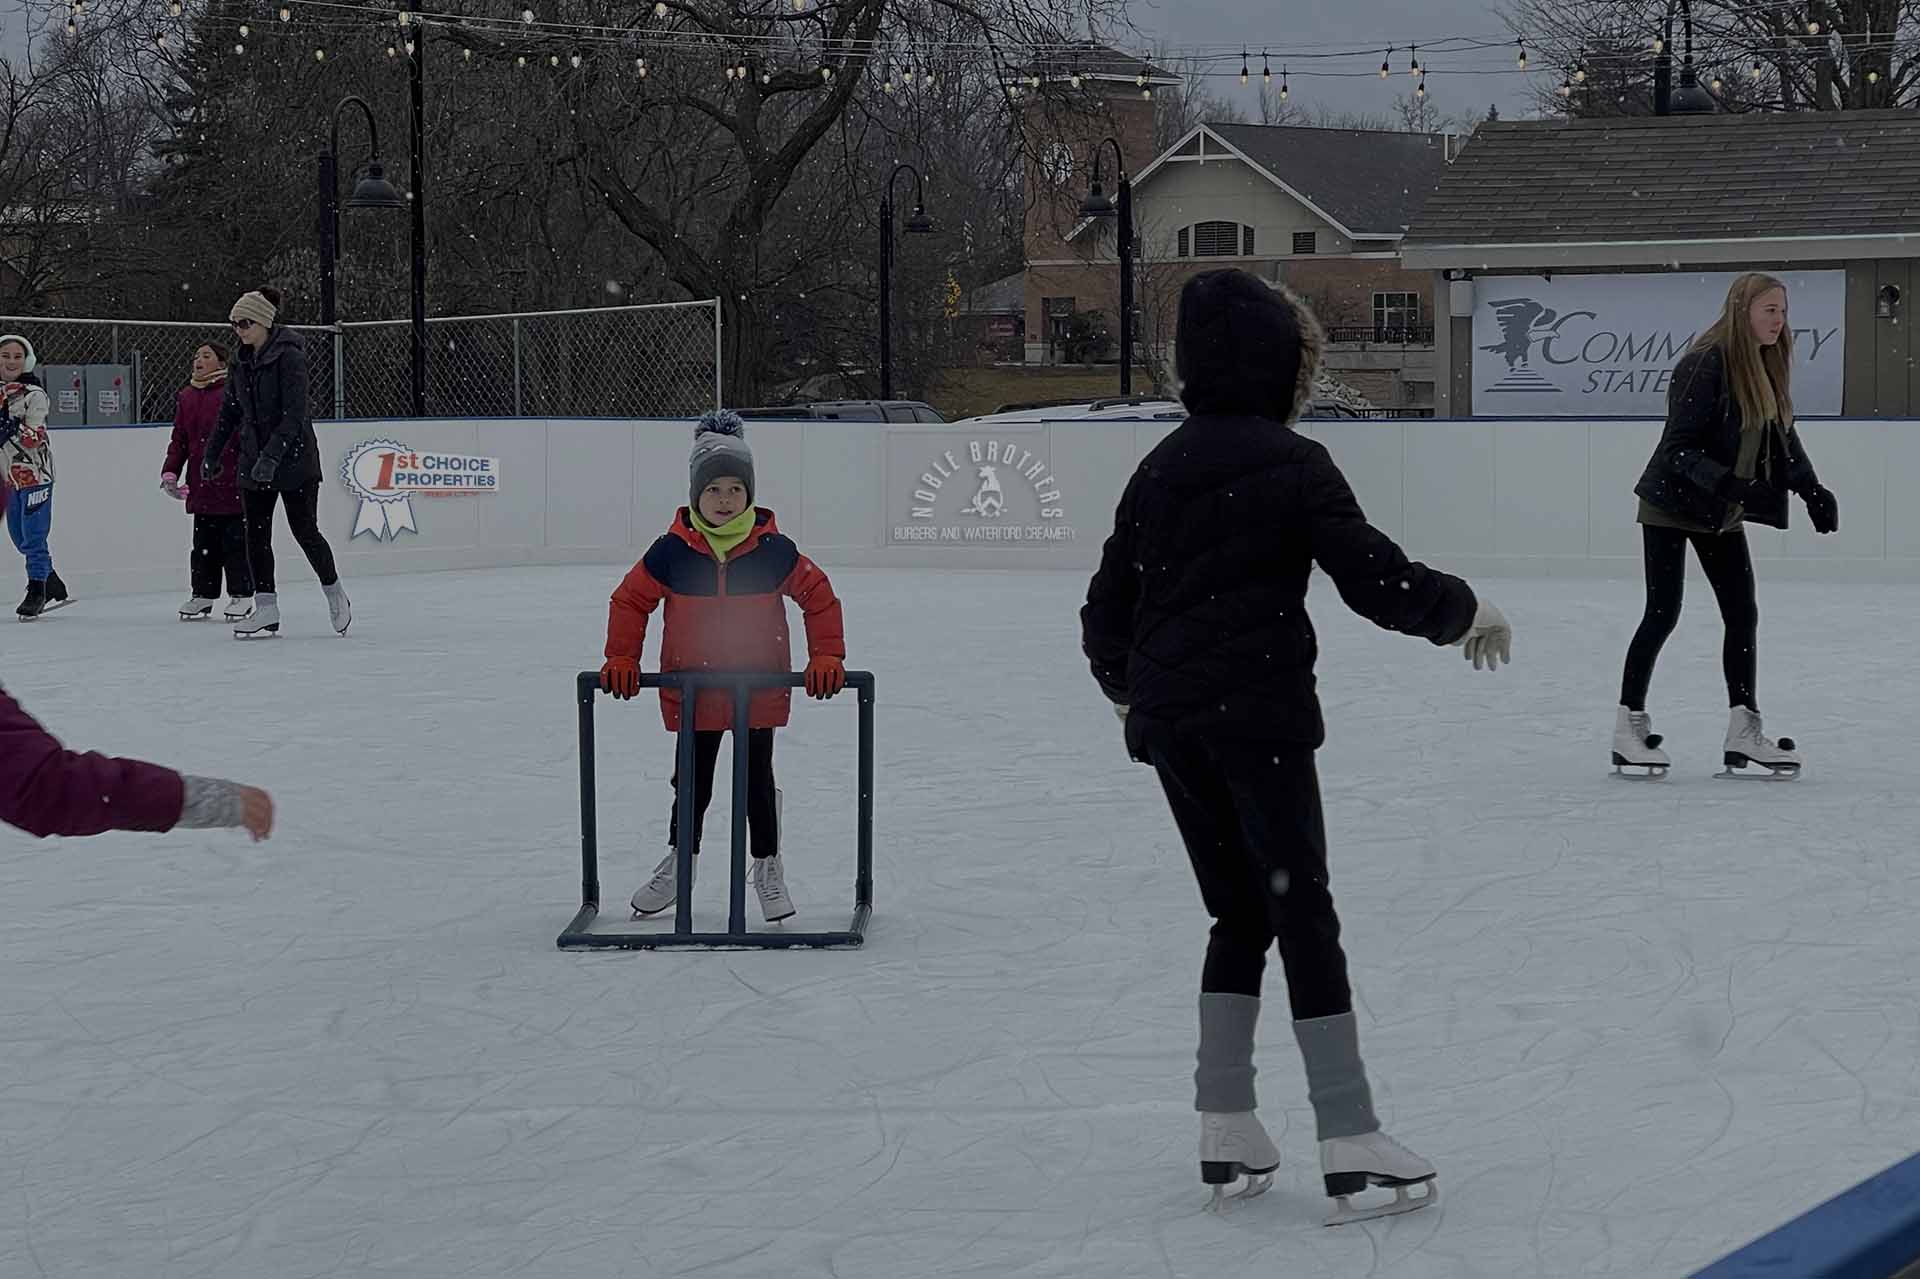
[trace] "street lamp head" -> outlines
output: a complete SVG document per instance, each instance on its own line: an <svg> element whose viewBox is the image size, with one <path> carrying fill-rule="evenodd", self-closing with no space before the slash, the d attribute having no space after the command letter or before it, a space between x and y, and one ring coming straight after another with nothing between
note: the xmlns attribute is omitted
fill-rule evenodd
<svg viewBox="0 0 1920 1279"><path fill-rule="evenodd" d="M1090 190L1083 202L1080 210L1083 217L1090 218L1100 218L1114 215L1117 211L1114 201L1104 193L1101 182L1097 178L1092 181Z"/></svg>
<svg viewBox="0 0 1920 1279"><path fill-rule="evenodd" d="M905 222L905 229L908 233L925 234L933 232L935 228L932 220L926 212L923 205L917 204Z"/></svg>
<svg viewBox="0 0 1920 1279"><path fill-rule="evenodd" d="M365 174L356 183L346 207L353 209L403 209L408 207L407 199L385 176L383 163L377 158L369 161Z"/></svg>

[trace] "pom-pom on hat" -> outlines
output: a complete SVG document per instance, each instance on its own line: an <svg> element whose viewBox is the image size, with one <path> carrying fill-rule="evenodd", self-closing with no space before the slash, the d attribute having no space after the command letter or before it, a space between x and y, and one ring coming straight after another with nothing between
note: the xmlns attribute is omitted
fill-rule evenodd
<svg viewBox="0 0 1920 1279"><path fill-rule="evenodd" d="M745 424L739 414L727 409L715 409L702 415L695 427L696 438L690 460L690 503L697 512L701 492L716 479L728 476L739 478L746 487L748 503L753 503L755 487L754 463L751 451L744 438Z"/></svg>

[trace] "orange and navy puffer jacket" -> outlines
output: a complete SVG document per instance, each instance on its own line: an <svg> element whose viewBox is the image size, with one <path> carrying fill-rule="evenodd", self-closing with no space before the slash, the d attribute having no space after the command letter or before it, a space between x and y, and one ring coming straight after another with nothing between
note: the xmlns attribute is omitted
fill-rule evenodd
<svg viewBox="0 0 1920 1279"><path fill-rule="evenodd" d="M722 563L682 507L668 533L660 537L624 579L611 598L605 657L641 658L649 617L664 601L665 619L660 670L787 673L794 671L784 597L794 599L803 613L809 657L846 657L842 608L825 573L779 531L772 510L759 509L753 531ZM777 728L789 723L791 689L756 690L750 701L751 728ZM733 727L732 695L715 689L699 695L695 716L696 731L718 731ZM661 706L667 729L678 732L682 719L678 690L661 689Z"/></svg>

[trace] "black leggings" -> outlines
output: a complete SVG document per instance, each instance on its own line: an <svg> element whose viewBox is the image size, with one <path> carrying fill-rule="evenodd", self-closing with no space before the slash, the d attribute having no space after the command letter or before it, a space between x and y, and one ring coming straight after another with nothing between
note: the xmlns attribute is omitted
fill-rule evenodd
<svg viewBox="0 0 1920 1279"><path fill-rule="evenodd" d="M1646 585L1645 614L1627 653L1620 702L1631 710L1643 710L1657 655L1677 623L1683 600L1686 548L1692 544L1718 601L1725 628L1723 664L1730 705L1758 709L1755 699L1758 613L1753 572L1747 540L1742 528L1719 534L1705 534L1661 527L1643 526Z"/></svg>
<svg viewBox="0 0 1920 1279"><path fill-rule="evenodd" d="M323 586L333 585L338 579L333 553L318 525L316 513L321 482L316 481L299 489L282 492L271 490L243 490L248 560L256 592L276 593L275 564L272 542L272 517L276 500L284 502L289 528Z"/></svg>
<svg viewBox="0 0 1920 1279"><path fill-rule="evenodd" d="M751 856L762 860L779 854L778 798L773 769L774 732L773 728L750 729L748 743L748 825ZM695 735L695 854L699 852L705 817L713 796L717 764L724 736L721 731L697 731ZM678 795L680 784L677 763L678 737L676 733L676 767L672 782L676 798L669 826L669 845L678 847Z"/></svg>
<svg viewBox="0 0 1920 1279"><path fill-rule="evenodd" d="M1312 750L1225 744L1177 736L1145 746L1159 775L1213 925L1202 972L1201 992L1260 996L1268 951L1279 948L1293 1019L1308 1020L1352 1011L1351 995L1338 918L1328 884L1327 852L1318 782Z"/></svg>

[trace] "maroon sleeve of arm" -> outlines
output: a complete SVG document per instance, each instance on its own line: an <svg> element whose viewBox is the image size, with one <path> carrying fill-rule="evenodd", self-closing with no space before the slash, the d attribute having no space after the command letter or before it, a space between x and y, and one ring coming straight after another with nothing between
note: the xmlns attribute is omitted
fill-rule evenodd
<svg viewBox="0 0 1920 1279"><path fill-rule="evenodd" d="M39 837L54 835L83 836L113 830L168 831L179 821L185 800L184 779L175 771L141 761L70 752L0 689L0 820Z"/></svg>

